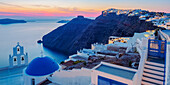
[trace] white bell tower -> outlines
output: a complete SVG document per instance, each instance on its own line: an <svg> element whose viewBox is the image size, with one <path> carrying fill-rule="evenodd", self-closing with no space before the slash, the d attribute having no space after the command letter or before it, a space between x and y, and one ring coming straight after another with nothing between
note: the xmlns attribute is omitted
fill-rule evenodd
<svg viewBox="0 0 170 85"><path fill-rule="evenodd" d="M15 67L13 66L18 66L27 65L28 63L28 53L24 54L24 47L19 45L19 41L15 47L13 47L13 55L11 55L13 56L9 55L9 64L10 68Z"/></svg>

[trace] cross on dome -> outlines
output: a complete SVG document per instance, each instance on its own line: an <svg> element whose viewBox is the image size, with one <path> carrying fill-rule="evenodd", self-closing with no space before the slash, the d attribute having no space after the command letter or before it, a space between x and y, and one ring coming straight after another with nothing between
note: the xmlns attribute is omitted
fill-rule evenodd
<svg viewBox="0 0 170 85"><path fill-rule="evenodd" d="M19 42L17 42L17 45L19 45Z"/></svg>
<svg viewBox="0 0 170 85"><path fill-rule="evenodd" d="M41 57L43 57L43 51L41 49Z"/></svg>

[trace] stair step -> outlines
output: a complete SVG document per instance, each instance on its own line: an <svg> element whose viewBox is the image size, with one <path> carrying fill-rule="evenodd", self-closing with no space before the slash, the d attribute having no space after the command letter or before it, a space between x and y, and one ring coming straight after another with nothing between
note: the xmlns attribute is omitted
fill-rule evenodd
<svg viewBox="0 0 170 85"><path fill-rule="evenodd" d="M141 85L164 85L162 84L158 84L154 82L146 80L142 80Z"/></svg>
<svg viewBox="0 0 170 85"><path fill-rule="evenodd" d="M146 64L144 67L154 69L160 71L164 71L164 68L157 67L149 65Z"/></svg>
<svg viewBox="0 0 170 85"><path fill-rule="evenodd" d="M160 75L164 76L164 72L161 72L153 70L147 69L145 67L144 72L148 72Z"/></svg>
<svg viewBox="0 0 170 85"><path fill-rule="evenodd" d="M146 64L149 64L157 66L164 67L164 64L157 63L146 61Z"/></svg>
<svg viewBox="0 0 170 85"><path fill-rule="evenodd" d="M149 78L145 77L143 77L142 80L149 81L154 83L163 85L163 81L161 81Z"/></svg>
<svg viewBox="0 0 170 85"><path fill-rule="evenodd" d="M144 64L147 65L152 66L160 68L165 68L163 67L150 64Z"/></svg>
<svg viewBox="0 0 170 85"><path fill-rule="evenodd" d="M165 78L162 76L160 76L147 73L143 73L144 77L145 76L151 77L156 79L163 80Z"/></svg>
<svg viewBox="0 0 170 85"><path fill-rule="evenodd" d="M164 75L157 74L149 72L144 71L143 73L147 73L152 75L161 76L159 77L164 77Z"/></svg>
<svg viewBox="0 0 170 85"><path fill-rule="evenodd" d="M164 72L165 71L161 71L156 69L144 67L144 69L147 69L160 72Z"/></svg>
<svg viewBox="0 0 170 85"><path fill-rule="evenodd" d="M163 81L165 79L163 77L159 78L159 79L148 76L143 75L143 77L145 77L156 80Z"/></svg>
<svg viewBox="0 0 170 85"><path fill-rule="evenodd" d="M144 85L155 85L155 84L147 82L148 81L142 81L141 84Z"/></svg>

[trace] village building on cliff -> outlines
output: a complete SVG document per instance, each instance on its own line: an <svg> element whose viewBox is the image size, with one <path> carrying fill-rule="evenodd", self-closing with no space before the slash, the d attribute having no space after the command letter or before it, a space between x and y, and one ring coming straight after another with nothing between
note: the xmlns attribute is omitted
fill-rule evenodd
<svg viewBox="0 0 170 85"><path fill-rule="evenodd" d="M136 34L128 40L126 44L134 44L134 46L130 45L127 45L127 49L123 52L133 54L133 52L138 52L136 53L140 55L140 60L136 69L134 65L138 63L131 63L132 67L124 66L116 65L118 64L109 63L106 61L102 61L98 64L94 66L91 68L86 67L88 68L83 67L80 69L75 69L78 68L73 66L75 65L79 66L83 65L79 63L83 63L85 67L90 61L90 63L94 63L89 60L90 56L96 56L104 58L108 57L117 59L123 59L123 56L119 54L119 52L115 53L119 55L119 56L108 55L106 54L112 51L106 51L110 45L97 44L93 44L91 49L84 49L77 52L77 54L71 57L67 60L61 64L62 68L58 68L61 67L52 59L48 57L38 57L31 61L27 68L24 69L24 84L27 85L37 85L35 84L42 85L46 84L49 85L78 85L76 84L83 85L113 85L111 84L118 85L155 85L153 84L167 85L170 83L169 78L170 80L170 64L169 66L170 58L169 54L170 50L170 44L169 46L170 38L170 31L168 30L159 30L159 33L157 37L153 35L155 31L149 31L149 29L146 33L142 33ZM71 70L62 70L66 68L67 68L69 64L67 63L74 63L68 68L74 68ZM135 50L131 50L135 48L137 49ZM127 39L125 38L119 38L122 39ZM114 43L112 43L114 48ZM123 42L118 42L121 43L125 43Z"/></svg>
<svg viewBox="0 0 170 85"><path fill-rule="evenodd" d="M149 13L148 11L139 9L133 10L109 9L101 12L103 17L110 13L115 13L118 15L124 14L129 17L135 16L139 16L139 19L150 22L156 26L166 28L163 30L158 29L152 30L148 30L142 33L134 33L134 37L122 37L110 36L108 39L108 44L97 43L97 42L91 45L91 49L86 49L84 48L77 52L77 54L71 55L68 59L64 61L59 65L52 59L48 57L38 57L31 61L29 65L25 68L23 72L24 76L24 84L27 85L169 85L170 83L170 32L168 23L170 22L169 17L160 13L156 13L156 16L153 16L153 13ZM79 16L80 19L84 17Z"/></svg>

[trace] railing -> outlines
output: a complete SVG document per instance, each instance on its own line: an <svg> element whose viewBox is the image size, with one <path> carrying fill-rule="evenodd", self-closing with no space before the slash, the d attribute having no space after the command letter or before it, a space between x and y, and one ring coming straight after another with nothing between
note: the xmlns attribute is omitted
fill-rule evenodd
<svg viewBox="0 0 170 85"><path fill-rule="evenodd" d="M166 84L167 82L167 76L169 75L166 75L168 70L167 69L169 68L166 67L168 62L167 63L167 59L170 57L166 57L167 53L166 55L166 51L168 51L167 48L167 43L165 39L165 41L161 40L155 40L149 39L148 42L148 56L156 57L163 58L165 59L164 64L164 76L163 85L168 85Z"/></svg>
<svg viewBox="0 0 170 85"><path fill-rule="evenodd" d="M167 70L165 69L167 68L166 65L167 61L166 63L167 58L166 60L167 56L166 58L166 49L167 51L166 46L167 48L166 44L166 40L165 42L165 46L164 51L165 49L164 54L165 63L164 66L164 80L163 84L166 85L167 80L166 79L168 78L165 78L169 75L166 75Z"/></svg>
<svg viewBox="0 0 170 85"><path fill-rule="evenodd" d="M137 73L138 75L137 74L138 78L137 83L136 85L140 85L142 80L144 67L145 63L147 59L147 53L148 55L147 51L148 53L147 48L148 39L143 38L141 41L138 39L137 38L137 42L136 46L137 50L139 53L141 58L140 59L139 65Z"/></svg>
<svg viewBox="0 0 170 85"><path fill-rule="evenodd" d="M140 55L141 57L142 55L142 40L141 42L138 38L137 41L136 48Z"/></svg>
<svg viewBox="0 0 170 85"><path fill-rule="evenodd" d="M158 40L149 39L148 44L148 54L149 56L158 57L164 58L166 55L166 41Z"/></svg>
<svg viewBox="0 0 170 85"><path fill-rule="evenodd" d="M164 84L166 85L170 85L170 43L169 39L170 41L170 37L166 34L160 30L158 32L160 33L158 33L161 38L161 39L165 40L169 40L165 43L167 43L166 46L166 52L167 50L166 55L165 62L166 60L165 64L166 68L165 69L165 73L166 77L165 75L165 80Z"/></svg>
<svg viewBox="0 0 170 85"><path fill-rule="evenodd" d="M166 56L167 54L166 59L166 61L165 59L166 62L165 67L166 65L165 72L165 76L166 74L165 79L165 85L170 85L170 42L167 42L166 51L167 49Z"/></svg>

